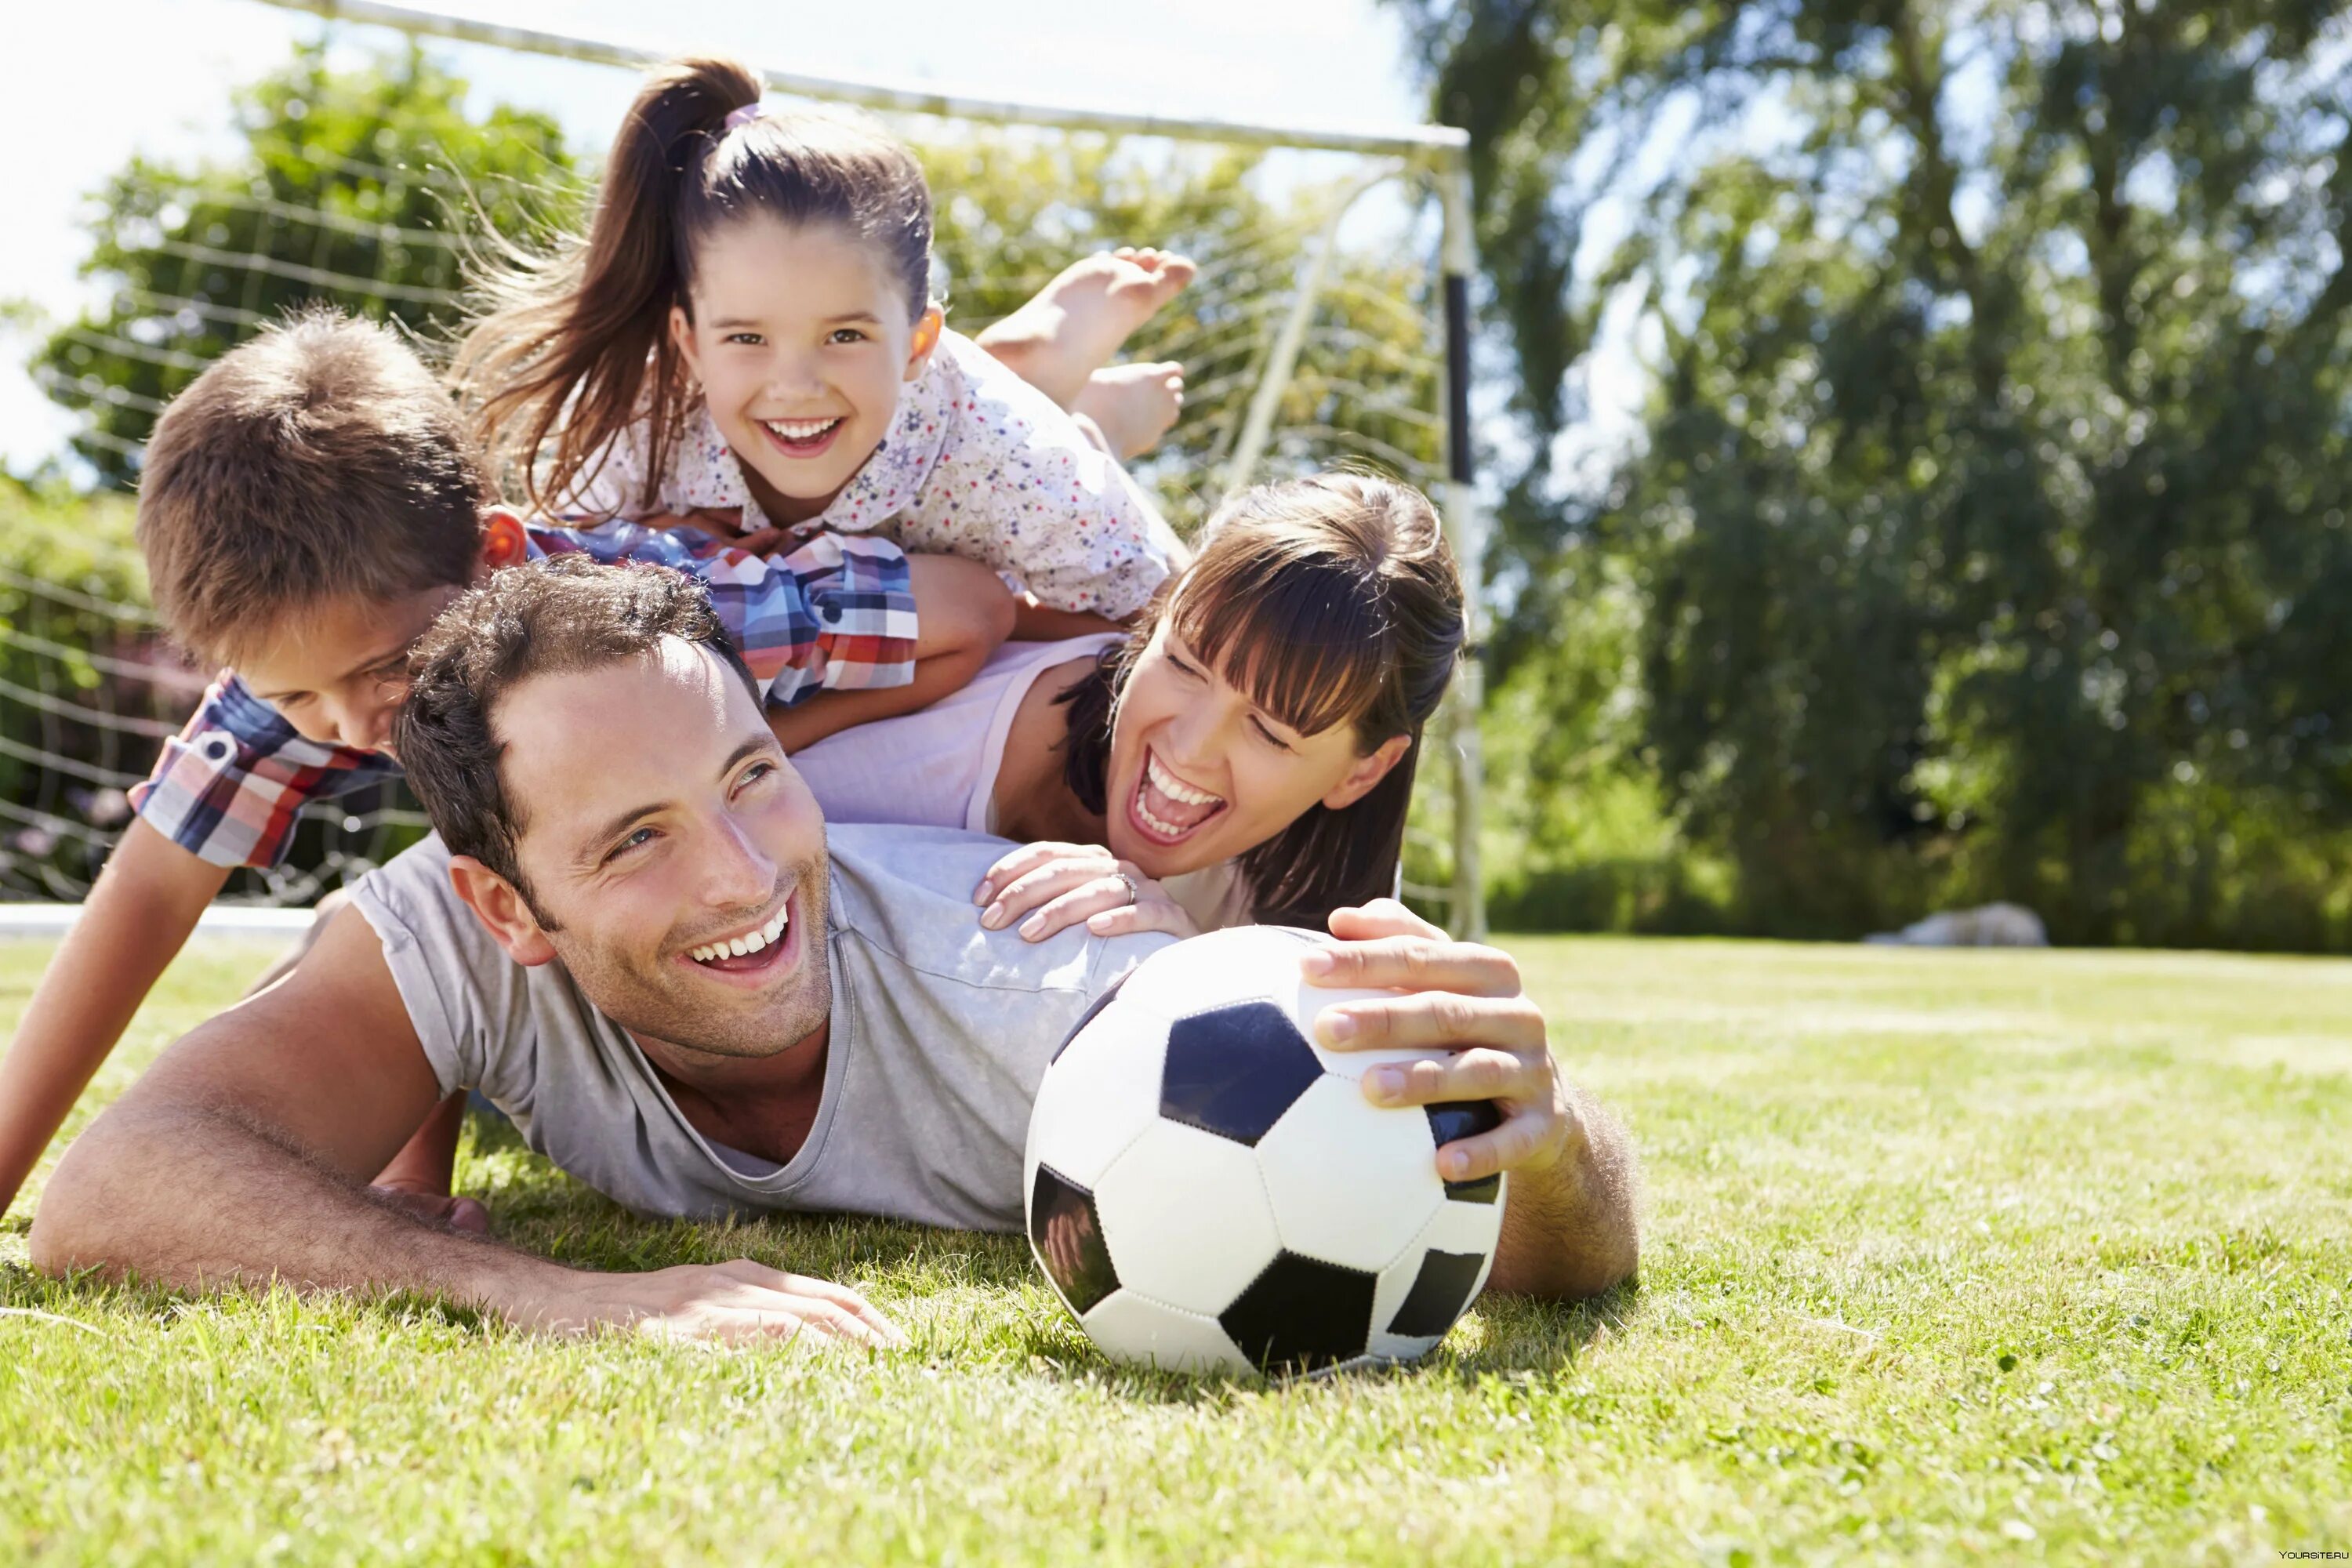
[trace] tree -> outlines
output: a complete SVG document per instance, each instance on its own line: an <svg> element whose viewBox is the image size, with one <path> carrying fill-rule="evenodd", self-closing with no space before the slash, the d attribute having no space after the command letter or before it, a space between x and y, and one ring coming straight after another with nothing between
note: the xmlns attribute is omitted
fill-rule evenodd
<svg viewBox="0 0 2352 1568"><path fill-rule="evenodd" d="M1885 0L1600 7L1575 0L1468 0L1408 5L1441 112L1473 130L1482 229L1531 459L1508 478L1504 573L1517 599L1501 651L1507 664L1610 563L1639 587L1646 760L1690 842L1727 854L1738 872L1733 920L1787 931L1848 934L1909 915L1929 899L2023 898L2065 939L2346 946L2352 795L2352 541L2346 532L2352 178L2342 15L2317 3L1984 4L1955 9ZM1645 438L1599 490L1565 495L1546 468L1552 439L1576 417L1569 374L1617 289L1636 297L1659 345ZM1613 257L1579 270L1579 241L1663 124L1685 142Z"/></svg>
<svg viewBox="0 0 2352 1568"><path fill-rule="evenodd" d="M88 413L89 425L74 444L108 484L127 488L137 475L137 454L163 404L215 356L296 303L322 300L428 334L446 326L461 279L467 224L485 221L502 233L528 232L578 185L560 129L548 116L499 106L475 119L465 109L466 84L415 48L358 71L330 70L323 45L299 47L291 63L238 95L235 115L246 156L226 166L184 167L136 158L99 193L94 245L81 270L113 286L102 308L55 333L36 355L33 371L58 401Z"/></svg>

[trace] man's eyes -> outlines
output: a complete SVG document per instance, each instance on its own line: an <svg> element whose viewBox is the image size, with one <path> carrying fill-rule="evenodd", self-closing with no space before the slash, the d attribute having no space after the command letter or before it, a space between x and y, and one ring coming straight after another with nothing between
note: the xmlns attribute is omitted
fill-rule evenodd
<svg viewBox="0 0 2352 1568"><path fill-rule="evenodd" d="M651 827L642 827L633 831L614 846L605 858L605 863L609 864L629 854L649 843L657 836L657 831Z"/></svg>

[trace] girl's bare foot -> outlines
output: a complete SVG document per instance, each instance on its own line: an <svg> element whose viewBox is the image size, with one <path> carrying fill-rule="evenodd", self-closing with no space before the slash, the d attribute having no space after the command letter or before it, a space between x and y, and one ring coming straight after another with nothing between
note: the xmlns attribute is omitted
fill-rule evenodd
<svg viewBox="0 0 2352 1568"><path fill-rule="evenodd" d="M1175 423L1183 404L1183 366L1174 362L1112 366L1094 373L1070 407L1073 414L1092 419L1115 456L1124 461L1149 452Z"/></svg>
<svg viewBox="0 0 2352 1568"><path fill-rule="evenodd" d="M1107 364L1130 334L1186 287L1198 270L1191 258L1151 248L1125 247L1090 256L1072 264L1013 315L981 332L978 344L1066 409L1072 408L1087 388L1089 377Z"/></svg>

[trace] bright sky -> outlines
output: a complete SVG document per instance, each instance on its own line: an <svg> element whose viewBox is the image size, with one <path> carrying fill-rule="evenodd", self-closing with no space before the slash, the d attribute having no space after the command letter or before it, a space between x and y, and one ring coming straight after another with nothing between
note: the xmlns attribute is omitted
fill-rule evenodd
<svg viewBox="0 0 2352 1568"><path fill-rule="evenodd" d="M1402 32L1392 11L1370 0L1201 0L1123 5L1100 0L890 0L851 5L800 0L440 0L440 8L540 30L615 39L667 51L719 50L767 67L827 76L910 80L977 96L1075 102L1172 114L1332 123L1410 122L1426 114L1404 66ZM88 246L84 198L135 152L174 160L232 147L226 132L230 89L284 61L294 40L317 37L324 23L251 0L50 0L17 8L0 63L0 201L11 222L0 255L0 300L27 299L56 320L69 319L88 295L74 272ZM553 111L579 146L602 147L635 85L628 72L461 45L436 46L483 97ZM30 341L0 334L0 465L22 472L61 449L72 422L36 389L22 369ZM370 47L392 37L379 30L343 26L341 37Z"/></svg>

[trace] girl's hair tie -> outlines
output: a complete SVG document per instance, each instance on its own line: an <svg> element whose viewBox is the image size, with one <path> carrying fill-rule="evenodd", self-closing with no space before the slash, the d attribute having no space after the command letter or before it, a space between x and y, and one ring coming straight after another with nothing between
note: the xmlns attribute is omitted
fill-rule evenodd
<svg viewBox="0 0 2352 1568"><path fill-rule="evenodd" d="M725 119L724 130L730 132L734 130L761 117L762 110L762 102L756 100L731 110Z"/></svg>

